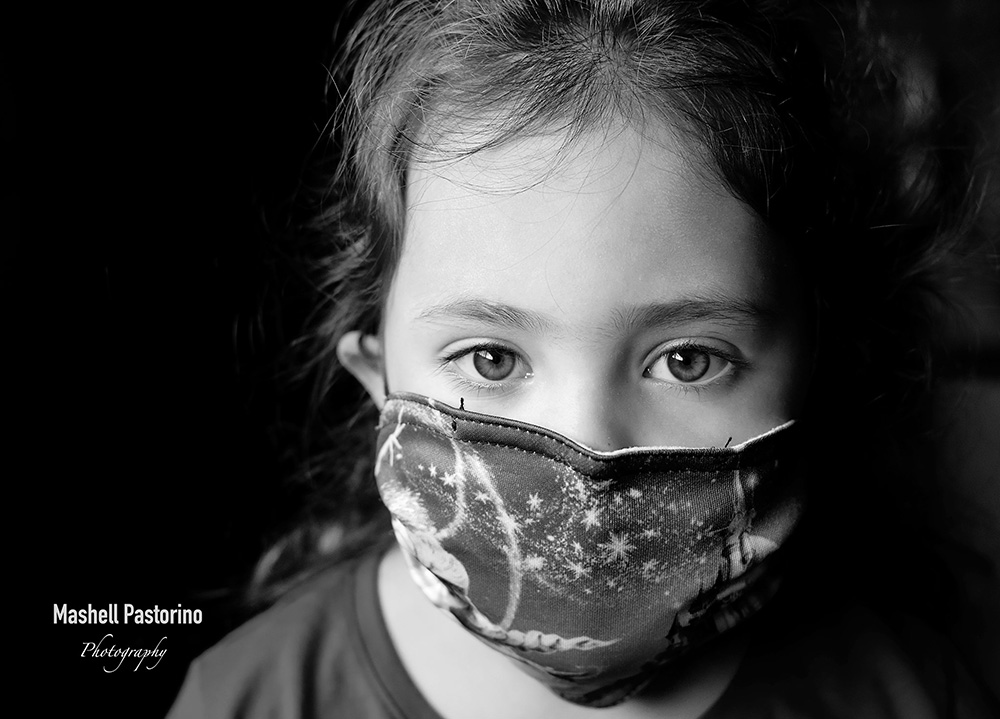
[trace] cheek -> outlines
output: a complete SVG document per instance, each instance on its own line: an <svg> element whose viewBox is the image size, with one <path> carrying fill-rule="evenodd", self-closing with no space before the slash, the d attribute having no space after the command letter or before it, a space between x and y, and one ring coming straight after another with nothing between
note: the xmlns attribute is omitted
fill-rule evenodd
<svg viewBox="0 0 1000 719"><path fill-rule="evenodd" d="M442 378L437 358L441 348L436 337L427 331L419 331L414 321L413 310L417 301L419 282L414 282L406 275L398 275L389 291L383 313L382 338L383 361L388 388L392 392L410 392L444 399L442 392Z"/></svg>
<svg viewBox="0 0 1000 719"><path fill-rule="evenodd" d="M387 384L390 392L418 392L425 395L420 380L427 373L418 371L418 359L413 347L413 340L405 330L405 323L394 320L392 313L387 312L384 320L382 346L384 367Z"/></svg>
<svg viewBox="0 0 1000 719"><path fill-rule="evenodd" d="M813 363L813 345L806 317L799 317L788 320L787 326L775 336L756 361L756 371L745 385L745 409L742 415L747 423L758 425L771 423L771 427L763 427L762 432L788 420L801 417L808 393Z"/></svg>
<svg viewBox="0 0 1000 719"><path fill-rule="evenodd" d="M400 315L401 301L399 294L398 271L391 284L383 306L381 334L384 370L389 392L412 391L407 388L409 381L406 370L407 364L399 361L409 340L402 331L405 326L403 319Z"/></svg>
<svg viewBox="0 0 1000 719"><path fill-rule="evenodd" d="M631 411L623 414L618 421L636 423L638 437L643 444L677 444L706 447L740 443L758 436L790 420L802 418L811 372L810 343L802 341L803 335L790 329L774 338L756 354L750 367L737 371L727 385L716 388L676 392L634 403Z"/></svg>

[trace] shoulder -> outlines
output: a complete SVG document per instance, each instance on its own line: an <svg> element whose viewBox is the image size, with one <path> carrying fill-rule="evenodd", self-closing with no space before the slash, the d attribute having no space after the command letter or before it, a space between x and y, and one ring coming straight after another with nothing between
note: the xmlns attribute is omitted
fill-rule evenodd
<svg viewBox="0 0 1000 719"><path fill-rule="evenodd" d="M738 716L745 719L746 702L751 701L760 709L753 717L807 717L811 719L933 719L944 717L959 719L986 719L995 715L987 694L967 670L950 642L940 633L913 616L878 612L857 604L794 623L773 615L760 626L758 637L748 653L734 683L710 717L721 719ZM791 616L802 619L802 611L792 611Z"/></svg>
<svg viewBox="0 0 1000 719"><path fill-rule="evenodd" d="M191 664L185 683L169 717L173 719L229 717L283 717L298 719L327 716L343 716L344 706L352 706L351 716L379 716L379 714L352 710L378 699L372 689L364 642L358 627L358 601L367 601L363 584L370 581L374 598L374 575L379 560L375 553L328 569L299 587L269 609L245 623Z"/></svg>

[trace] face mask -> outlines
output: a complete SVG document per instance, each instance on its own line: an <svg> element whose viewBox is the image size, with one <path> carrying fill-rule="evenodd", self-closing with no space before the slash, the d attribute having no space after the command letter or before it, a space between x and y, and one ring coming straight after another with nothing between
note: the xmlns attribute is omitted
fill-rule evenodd
<svg viewBox="0 0 1000 719"><path fill-rule="evenodd" d="M453 408L416 395L390 395L380 417L375 477L413 577L433 602L456 617L468 630L508 656L567 700L591 706L611 706L641 689L659 669L750 617L777 589L773 552L788 538L801 512L801 486L790 471L792 422L737 446L725 448L637 448L597 453L539 427Z"/></svg>

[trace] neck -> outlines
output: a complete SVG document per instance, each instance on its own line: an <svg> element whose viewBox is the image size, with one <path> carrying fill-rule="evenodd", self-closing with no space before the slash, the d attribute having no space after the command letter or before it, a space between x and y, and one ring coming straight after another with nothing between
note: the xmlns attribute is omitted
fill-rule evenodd
<svg viewBox="0 0 1000 719"><path fill-rule="evenodd" d="M579 719L599 715L601 719L641 719L645 717L668 717L672 719L696 719L703 716L725 691L735 674L746 647L746 638L716 641L717 646L677 669L656 679L641 694L617 706L601 709L580 706L561 699L543 685L520 670L515 662L478 640L449 615L432 604L411 579L400 551L395 548L384 556L379 570L379 596L388 630L404 666L418 689L444 719L456 719L471 716L487 719L544 717L548 719Z"/></svg>

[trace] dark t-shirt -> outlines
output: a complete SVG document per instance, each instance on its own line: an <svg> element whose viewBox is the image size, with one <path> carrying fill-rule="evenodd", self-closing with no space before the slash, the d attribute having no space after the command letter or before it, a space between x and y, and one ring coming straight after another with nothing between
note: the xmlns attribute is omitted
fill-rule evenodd
<svg viewBox="0 0 1000 719"><path fill-rule="evenodd" d="M372 553L324 572L240 628L194 662L168 719L239 717L243 719L441 719L410 680L392 644L381 614L377 591L378 553ZM1000 716L971 679L944 640L917 622L891 628L871 612L858 607L802 626L801 622L789 623L778 602L757 625L750 648L730 686L702 719L922 719L929 716L974 719Z"/></svg>

